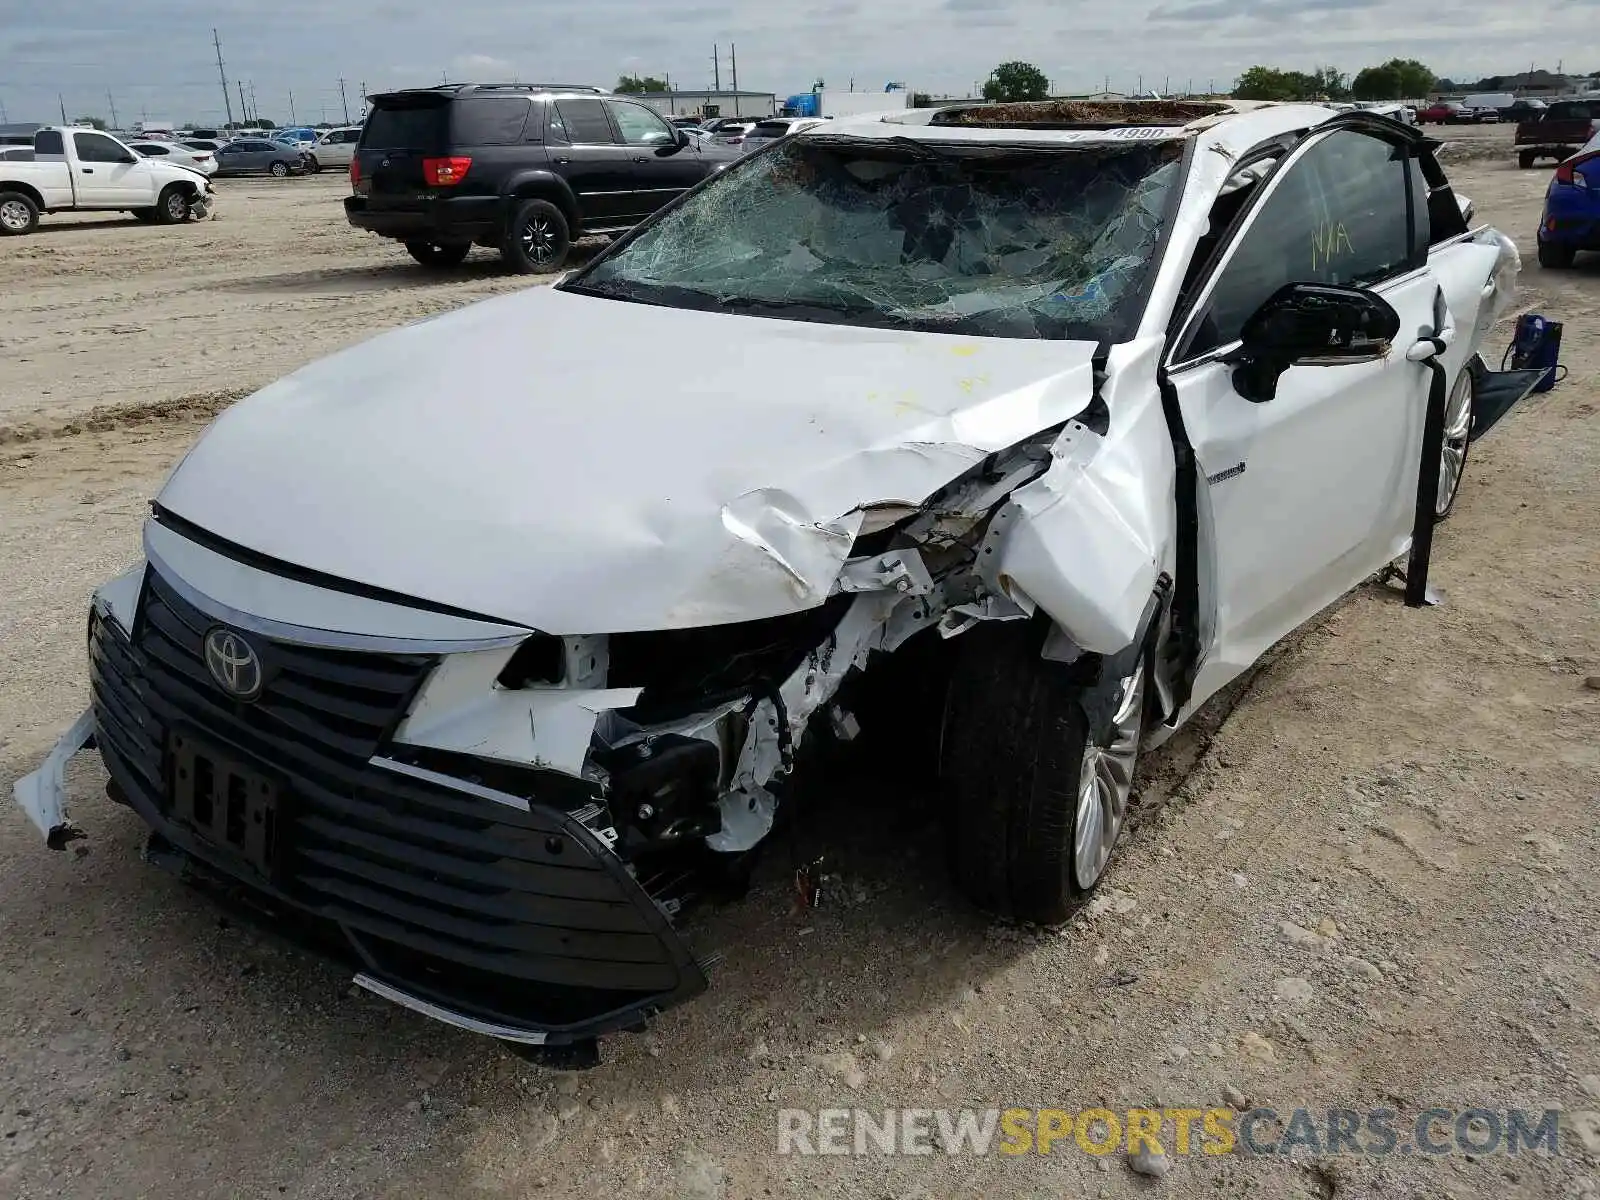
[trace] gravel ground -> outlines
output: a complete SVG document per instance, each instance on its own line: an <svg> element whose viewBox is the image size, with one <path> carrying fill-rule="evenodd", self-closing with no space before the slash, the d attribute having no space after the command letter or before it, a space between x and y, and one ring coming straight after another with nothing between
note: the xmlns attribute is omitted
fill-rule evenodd
<svg viewBox="0 0 1600 1200"><path fill-rule="evenodd" d="M890 764L834 781L803 836L838 877L825 908L796 912L783 852L771 856L747 902L704 919L696 938L727 955L709 994L638 1036L608 1042L604 1066L583 1076L560 1076L350 990L347 976L223 919L209 903L139 861L140 823L104 799L99 762L83 755L72 768L73 812L89 840L50 854L19 812L0 813L0 1194L24 1197L972 1196L1571 1197L1600 1194L1600 842L1594 821L1600 796L1600 611L1596 605L1600 265L1558 275L1527 265L1524 304L1566 320L1567 382L1522 409L1474 451L1459 509L1435 544L1443 608L1410 612L1390 589L1369 585L1301 633L1142 768L1138 817L1095 909L1059 934L992 926L951 893L924 798L897 784ZM334 182L224 183L220 220L176 229L59 220L0 249L0 580L0 788L31 768L84 703L83 611L90 588L134 558L144 503L211 413L232 395L371 331L524 283L487 262L441 282L342 225ZM1562 1156L1179 1156L1161 1181L1062 1145L1046 1157L779 1158L775 1114L780 1107L1215 1107L1224 1102L1291 1108L1425 1108L1563 1109ZM1467 131L1452 171L1487 219L1530 239L1546 174L1508 167L1502 131Z"/></svg>

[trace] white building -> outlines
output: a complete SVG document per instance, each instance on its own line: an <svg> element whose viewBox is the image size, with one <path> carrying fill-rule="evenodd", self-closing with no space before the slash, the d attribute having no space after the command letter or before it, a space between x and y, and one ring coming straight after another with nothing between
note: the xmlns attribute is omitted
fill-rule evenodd
<svg viewBox="0 0 1600 1200"><path fill-rule="evenodd" d="M641 101L666 116L723 117L743 116L766 117L773 116L777 109L777 96L773 93L725 90L721 91L707 90L702 91L675 90L668 92L631 93L628 98Z"/></svg>

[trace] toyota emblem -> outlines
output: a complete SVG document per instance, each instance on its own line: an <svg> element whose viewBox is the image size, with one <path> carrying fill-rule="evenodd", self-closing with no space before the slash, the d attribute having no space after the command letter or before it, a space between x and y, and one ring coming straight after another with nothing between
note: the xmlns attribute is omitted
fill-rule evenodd
<svg viewBox="0 0 1600 1200"><path fill-rule="evenodd" d="M260 657L243 636L230 629L218 627L207 633L204 644L204 658L209 672L220 688L234 698L247 701L257 699L263 687L264 673Z"/></svg>

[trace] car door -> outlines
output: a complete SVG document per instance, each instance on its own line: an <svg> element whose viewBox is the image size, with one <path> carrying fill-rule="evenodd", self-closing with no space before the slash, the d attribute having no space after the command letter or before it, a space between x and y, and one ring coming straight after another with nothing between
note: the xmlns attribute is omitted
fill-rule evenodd
<svg viewBox="0 0 1600 1200"><path fill-rule="evenodd" d="M117 141L103 134L90 132L73 133L74 152L78 161L75 168L80 207L115 209L147 206L154 203L149 162L136 157Z"/></svg>
<svg viewBox="0 0 1600 1200"><path fill-rule="evenodd" d="M635 220L641 220L677 197L700 180L704 174L703 162L695 146L680 145L676 132L654 112L643 105L621 100L605 101L610 112L619 139L631 152L632 210L629 215Z"/></svg>
<svg viewBox="0 0 1600 1200"><path fill-rule="evenodd" d="M619 144L601 99L564 98L549 106L546 140L552 166L567 182L577 196L584 226L591 231L623 227L633 223L638 203L634 196L635 182L631 172L634 149Z"/></svg>
<svg viewBox="0 0 1600 1200"><path fill-rule="evenodd" d="M1314 130L1281 163L1237 222L1174 341L1168 369L1189 442L1198 461L1202 625L1209 614L1209 651L1193 691L1196 703L1254 661L1272 644L1405 550L1413 522L1424 419L1433 372L1406 354L1422 336L1453 325L1448 302L1428 264L1426 234L1419 234L1411 190L1415 148L1404 134L1386 137L1368 122ZM1377 361L1290 367L1271 401L1253 402L1239 393L1228 361L1244 321L1279 288L1294 281L1369 286L1401 316L1395 351Z"/></svg>

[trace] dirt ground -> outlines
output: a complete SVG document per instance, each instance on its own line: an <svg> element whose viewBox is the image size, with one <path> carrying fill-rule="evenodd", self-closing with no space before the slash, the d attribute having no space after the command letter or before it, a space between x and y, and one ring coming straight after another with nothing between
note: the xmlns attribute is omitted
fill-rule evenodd
<svg viewBox="0 0 1600 1200"><path fill-rule="evenodd" d="M709 993L641 1035L610 1040L599 1070L560 1076L350 989L348 976L228 921L203 899L140 861L141 824L107 800L94 755L74 762L72 810L89 840L53 854L9 804L0 813L0 1195L23 1197L929 1197L1573 1197L1600 1194L1600 693L1585 682L1600 673L1599 261L1559 275L1527 264L1522 305L1566 321L1567 382L1523 407L1474 450L1461 503L1434 548L1442 608L1407 611L1392 590L1370 585L1288 643L1191 730L1142 765L1138 817L1095 910L1058 934L991 925L961 902L945 879L929 804L884 772L841 780L804 835L839 877L824 908L796 911L785 853L771 855L749 900L702 920L696 940L725 954ZM342 224L337 180L223 184L219 221L173 229L55 218L36 237L0 242L0 427L0 789L33 767L87 700L82 625L89 590L135 558L145 501L226 398L375 330L524 283L487 261L443 282ZM1425 1108L1563 1109L1562 1156L1180 1156L1159 1182L1064 1144L1047 1157L778 1157L778 1108L1214 1107L1399 1109L1402 1127ZM1456 184L1529 250L1547 171L1516 172L1504 157L1505 131L1474 132L1479 154L1451 151Z"/></svg>

